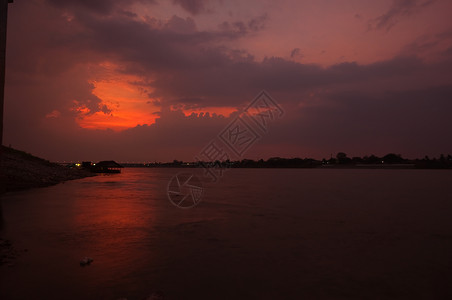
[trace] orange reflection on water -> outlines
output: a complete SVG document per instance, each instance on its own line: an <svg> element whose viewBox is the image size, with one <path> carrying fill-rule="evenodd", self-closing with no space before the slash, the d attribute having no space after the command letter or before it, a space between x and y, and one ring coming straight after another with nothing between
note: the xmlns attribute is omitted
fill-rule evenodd
<svg viewBox="0 0 452 300"><path fill-rule="evenodd" d="M79 241L88 256L92 256L101 276L106 276L124 281L123 277L132 272L138 267L152 259L151 249L153 237L154 212L146 196L147 194L137 190L120 181L127 175L119 174L110 176L99 176L95 178L96 184L90 185L84 190L77 191L77 199L74 206L74 213L73 225L77 233L84 239Z"/></svg>

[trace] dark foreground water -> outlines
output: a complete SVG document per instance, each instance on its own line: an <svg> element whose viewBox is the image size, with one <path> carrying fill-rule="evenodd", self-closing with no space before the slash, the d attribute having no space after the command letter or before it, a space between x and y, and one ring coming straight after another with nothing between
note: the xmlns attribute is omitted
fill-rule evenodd
<svg viewBox="0 0 452 300"><path fill-rule="evenodd" d="M2 202L4 221L0 236L11 240L20 254L13 266L0 266L0 299L117 299L123 297L130 299L143 299L154 291L163 291L168 299L452 299L452 171L406 170L236 169L228 171L219 183L208 186L202 202L195 208L186 210L178 209L168 201L166 190L169 179L181 169L125 169L123 174L82 179L51 187L4 195ZM81 267L78 260L88 255L95 260L90 266Z"/></svg>

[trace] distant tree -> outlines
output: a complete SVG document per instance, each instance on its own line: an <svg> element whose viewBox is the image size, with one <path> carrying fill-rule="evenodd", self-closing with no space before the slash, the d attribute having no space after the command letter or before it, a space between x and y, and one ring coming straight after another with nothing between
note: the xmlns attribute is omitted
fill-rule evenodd
<svg viewBox="0 0 452 300"><path fill-rule="evenodd" d="M352 162L356 164L357 163L362 163L363 162L363 158L359 157L353 157L352 160Z"/></svg>
<svg viewBox="0 0 452 300"><path fill-rule="evenodd" d="M327 162L329 163L327 164L336 164L336 162L337 162L335 158L331 157Z"/></svg>
<svg viewBox="0 0 452 300"><path fill-rule="evenodd" d="M268 159L266 163L268 165L266 166L273 167L280 167L282 164L282 158L280 157L272 157Z"/></svg>
<svg viewBox="0 0 452 300"><path fill-rule="evenodd" d="M301 159L302 158L293 158L289 160L288 165L290 167L298 167L302 166L305 162L308 164L309 164L309 161Z"/></svg>
<svg viewBox="0 0 452 300"><path fill-rule="evenodd" d="M256 166L256 162L254 160L246 159L242 159L241 163L240 161L240 166L243 167L249 167L251 168Z"/></svg>
<svg viewBox="0 0 452 300"><path fill-rule="evenodd" d="M347 154L343 152L339 152L338 154L337 152L336 158L339 160L347 158Z"/></svg>
<svg viewBox="0 0 452 300"><path fill-rule="evenodd" d="M376 164L381 162L381 159L378 157L372 154L371 156L365 156L363 160L364 160L365 163L370 164Z"/></svg>
<svg viewBox="0 0 452 300"><path fill-rule="evenodd" d="M388 153L390 154L385 155L382 159L383 162L385 163L392 164L399 163L403 163L404 161L400 154Z"/></svg>
<svg viewBox="0 0 452 300"><path fill-rule="evenodd" d="M343 152L338 152L340 153L337 153L336 157L339 164L344 164L351 163L351 159L347 157L347 154Z"/></svg>

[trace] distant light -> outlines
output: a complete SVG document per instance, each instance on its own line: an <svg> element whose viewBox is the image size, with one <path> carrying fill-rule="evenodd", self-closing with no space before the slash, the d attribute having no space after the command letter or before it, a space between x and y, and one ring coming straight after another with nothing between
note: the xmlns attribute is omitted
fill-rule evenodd
<svg viewBox="0 0 452 300"><path fill-rule="evenodd" d="M74 164L78 167L80 167L82 165L79 163Z"/></svg>
<svg viewBox="0 0 452 300"><path fill-rule="evenodd" d="M94 166L97 164L93 163L93 167Z"/></svg>

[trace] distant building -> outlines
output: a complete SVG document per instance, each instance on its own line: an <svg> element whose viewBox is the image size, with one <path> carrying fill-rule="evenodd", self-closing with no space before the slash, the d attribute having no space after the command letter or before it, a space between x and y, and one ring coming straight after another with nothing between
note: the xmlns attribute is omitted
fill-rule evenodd
<svg viewBox="0 0 452 300"><path fill-rule="evenodd" d="M92 172L97 173L121 173L122 166L114 161L102 161L100 162L92 165L90 169L91 169Z"/></svg>
<svg viewBox="0 0 452 300"><path fill-rule="evenodd" d="M88 161L83 161L85 162L82 162L81 166L84 168L91 168L92 166L92 162Z"/></svg>

